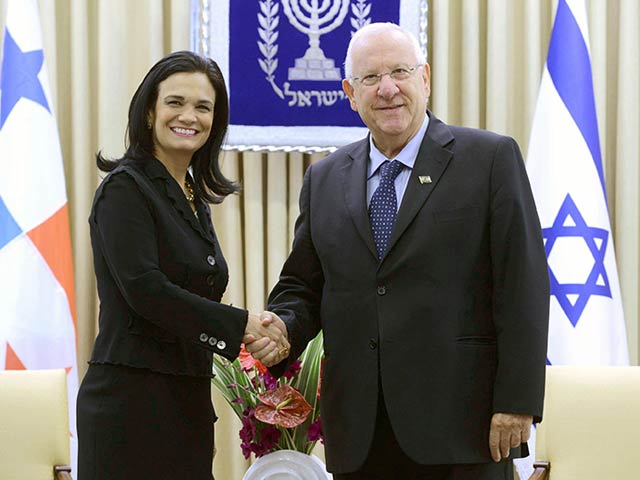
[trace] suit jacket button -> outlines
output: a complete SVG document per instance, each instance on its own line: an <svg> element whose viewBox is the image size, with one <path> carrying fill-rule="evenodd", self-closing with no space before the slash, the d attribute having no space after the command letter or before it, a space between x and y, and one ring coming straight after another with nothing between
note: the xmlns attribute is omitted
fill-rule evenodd
<svg viewBox="0 0 640 480"><path fill-rule="evenodd" d="M375 339L371 339L369 343L369 345L372 350L375 350L377 347L377 343Z"/></svg>
<svg viewBox="0 0 640 480"><path fill-rule="evenodd" d="M215 346L217 344L218 340L214 337L210 337L208 340L208 342L211 346Z"/></svg>
<svg viewBox="0 0 640 480"><path fill-rule="evenodd" d="M201 333L199 338L201 342L207 342L209 340L209 336L205 333Z"/></svg>
<svg viewBox="0 0 640 480"><path fill-rule="evenodd" d="M377 289L377 294L381 296L385 295L386 293L386 287L384 286L378 286Z"/></svg>
<svg viewBox="0 0 640 480"><path fill-rule="evenodd" d="M218 341L216 346L217 346L218 349L223 350L226 348L226 342L222 340L221 340L219 341Z"/></svg>
<svg viewBox="0 0 640 480"><path fill-rule="evenodd" d="M209 275L206 277L206 281L207 285L212 286L213 286L215 282L215 278L213 275Z"/></svg>
<svg viewBox="0 0 640 480"><path fill-rule="evenodd" d="M214 266L216 262L214 257L211 255L210 254L207 258L207 262L212 266Z"/></svg>

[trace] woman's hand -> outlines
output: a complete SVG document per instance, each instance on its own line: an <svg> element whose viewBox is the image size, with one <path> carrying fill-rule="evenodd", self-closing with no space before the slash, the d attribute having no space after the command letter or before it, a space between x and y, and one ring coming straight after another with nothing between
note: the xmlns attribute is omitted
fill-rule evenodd
<svg viewBox="0 0 640 480"><path fill-rule="evenodd" d="M257 360L269 367L277 364L289 356L290 349L290 345L288 341L288 332L285 324L278 316L270 312L265 312L260 316L250 313L247 324L243 341L248 352Z"/></svg>

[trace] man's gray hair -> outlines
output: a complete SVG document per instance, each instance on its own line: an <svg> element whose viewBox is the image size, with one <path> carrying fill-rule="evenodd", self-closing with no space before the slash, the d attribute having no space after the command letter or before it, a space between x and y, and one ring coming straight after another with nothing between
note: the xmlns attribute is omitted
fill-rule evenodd
<svg viewBox="0 0 640 480"><path fill-rule="evenodd" d="M414 34L393 23L387 22L379 22L377 23L372 23L363 27L354 33L349 43L344 64L345 77L350 83L352 76L352 48L359 38L370 33L382 33L386 31L393 30L403 33L409 40L414 50L417 64L426 64L426 58L421 49L418 40Z"/></svg>

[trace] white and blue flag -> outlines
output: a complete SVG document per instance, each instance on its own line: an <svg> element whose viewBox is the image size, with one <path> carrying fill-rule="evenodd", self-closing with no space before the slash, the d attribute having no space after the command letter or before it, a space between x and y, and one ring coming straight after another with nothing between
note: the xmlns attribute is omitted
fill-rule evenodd
<svg viewBox="0 0 640 480"><path fill-rule="evenodd" d="M627 365L629 361L624 318L610 222L608 213L605 180L599 138L591 68L587 15L584 0L559 0L533 122L527 161L527 169L540 218L548 263L551 289L549 339L547 362L551 365Z"/></svg>

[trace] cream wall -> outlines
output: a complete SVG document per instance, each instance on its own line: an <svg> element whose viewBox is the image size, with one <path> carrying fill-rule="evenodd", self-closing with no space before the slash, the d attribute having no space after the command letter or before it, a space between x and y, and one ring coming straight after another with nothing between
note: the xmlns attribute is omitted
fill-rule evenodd
<svg viewBox="0 0 640 480"><path fill-rule="evenodd" d="M140 80L152 64L169 51L189 48L189 1L179 0L39 0L39 4L54 106L57 114L65 166L70 209L77 299L79 364L83 374L96 332L96 299L87 224L92 195L100 179L92 156L100 149L112 156L122 153L128 103ZM556 0L433 0L429 2L428 50L432 71L432 111L449 123L489 129L515 137L525 153L539 84L546 53ZM640 3L635 0L587 0L594 79L611 219L614 234L632 364L639 364L640 226L639 222L640 146ZM320 157L298 154L228 153L223 163L226 173L244 184L244 194L214 208L214 221L231 268L231 280L225 300L255 310L263 309L265 296L274 283L289 248L297 209L297 197L305 167ZM238 450L237 422L219 397L215 405L221 415L216 434L219 453L215 464L218 478L239 479L246 466ZM6 0L0 0L0 26L4 26Z"/></svg>

